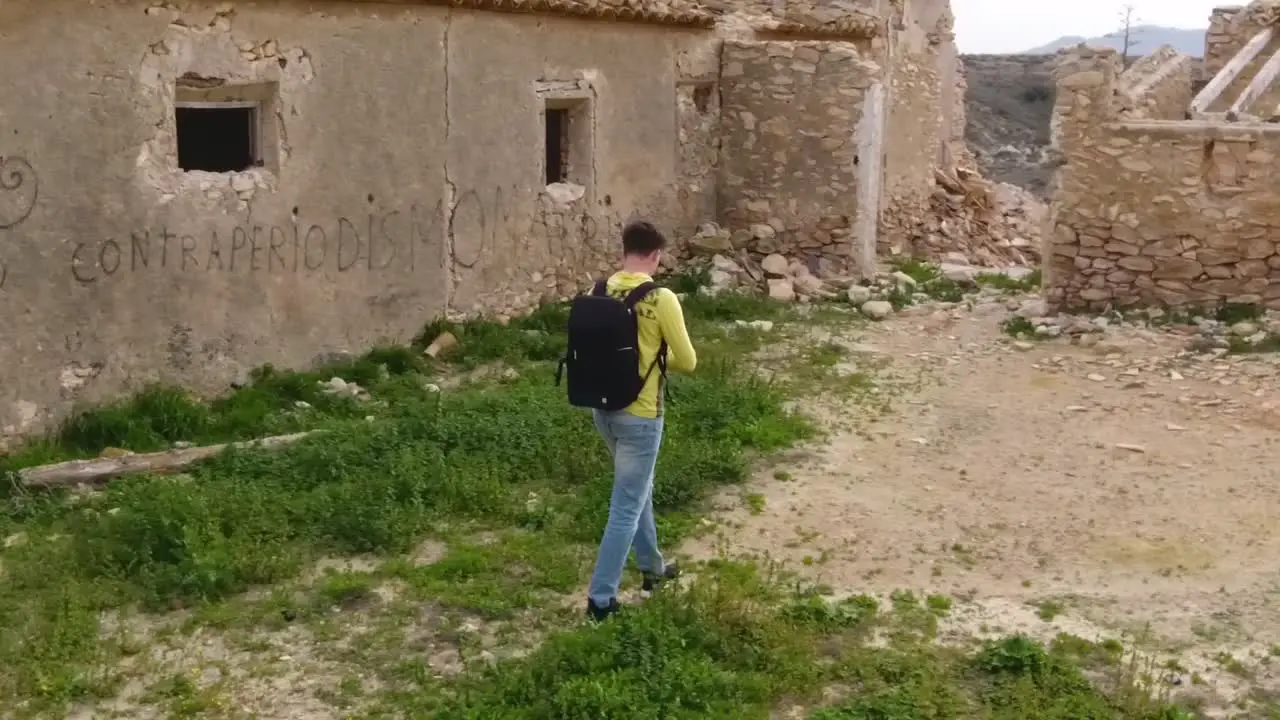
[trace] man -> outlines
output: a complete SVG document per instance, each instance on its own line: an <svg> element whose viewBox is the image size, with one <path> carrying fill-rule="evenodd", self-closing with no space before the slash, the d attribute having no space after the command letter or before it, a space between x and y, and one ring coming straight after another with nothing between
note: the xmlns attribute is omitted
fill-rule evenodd
<svg viewBox="0 0 1280 720"><path fill-rule="evenodd" d="M642 596L647 597L663 582L678 575L676 564L666 564L659 549L652 500L655 468L663 430L663 373L649 372L637 399L625 409L613 411L593 410L594 421L613 458L615 477L608 518L588 592L588 614L598 622L618 611L617 594L629 552L634 547L643 578ZM696 368L697 357L687 332L679 298L668 288L655 288L635 304L640 368L653 369L661 349L666 349L666 369L689 373ZM605 285L609 295L620 300L643 283L652 282L668 240L650 222L629 223L622 233L623 254L621 270L610 277Z"/></svg>

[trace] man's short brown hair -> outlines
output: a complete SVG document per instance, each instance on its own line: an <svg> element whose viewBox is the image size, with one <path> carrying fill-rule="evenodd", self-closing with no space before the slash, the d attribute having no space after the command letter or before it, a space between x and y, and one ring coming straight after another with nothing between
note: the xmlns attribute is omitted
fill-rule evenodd
<svg viewBox="0 0 1280 720"><path fill-rule="evenodd" d="M655 227L651 223L643 221L636 221L627 225L622 232L623 251L625 255L645 256L666 248L667 238Z"/></svg>

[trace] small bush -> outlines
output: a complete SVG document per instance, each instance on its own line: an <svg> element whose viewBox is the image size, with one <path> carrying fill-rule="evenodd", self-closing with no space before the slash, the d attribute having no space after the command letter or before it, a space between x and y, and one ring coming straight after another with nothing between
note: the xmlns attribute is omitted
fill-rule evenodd
<svg viewBox="0 0 1280 720"><path fill-rule="evenodd" d="M1032 85L1023 89L1020 94L1021 101L1027 104L1035 104L1049 102L1054 100L1055 93L1053 88L1047 85Z"/></svg>

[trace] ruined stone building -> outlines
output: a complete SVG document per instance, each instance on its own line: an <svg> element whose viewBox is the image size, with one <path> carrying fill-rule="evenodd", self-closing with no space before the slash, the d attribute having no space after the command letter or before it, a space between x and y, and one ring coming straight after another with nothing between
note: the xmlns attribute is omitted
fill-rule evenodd
<svg viewBox="0 0 1280 720"><path fill-rule="evenodd" d="M1280 72L1280 2L1266 0L1246 6L1215 9L1206 40L1205 83L1192 83L1193 60L1164 47L1123 72L1116 53L1079 48L1065 54L1059 67L1053 135L1060 162L1045 241L1045 281L1048 300L1059 309L1096 309L1145 305L1205 309L1228 301L1280 308L1280 128L1280 91L1275 82Z"/></svg>
<svg viewBox="0 0 1280 720"><path fill-rule="evenodd" d="M550 0L167 2L139 0L6 0L0 7L0 422L0 436L34 431L70 411L159 380L214 393L261 363L304 367L325 354L410 338L433 316L513 312L572 293L613 261L620 225L634 217L649 218L676 237L688 237L701 222L716 221L734 234L735 251L780 251L845 267L873 263L876 244L927 213L934 166L947 163L964 131L947 0L828 0L695 4L689 0Z"/></svg>

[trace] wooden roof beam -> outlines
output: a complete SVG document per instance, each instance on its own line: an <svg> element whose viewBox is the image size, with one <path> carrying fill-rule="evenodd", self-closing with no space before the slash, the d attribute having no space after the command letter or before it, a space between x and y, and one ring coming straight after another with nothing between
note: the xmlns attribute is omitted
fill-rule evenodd
<svg viewBox="0 0 1280 720"><path fill-rule="evenodd" d="M1264 50L1275 36L1275 26L1268 26L1251 38L1245 45L1200 92L1193 100L1190 106L1191 119L1196 119L1207 112L1209 107L1217 100L1248 65Z"/></svg>
<svg viewBox="0 0 1280 720"><path fill-rule="evenodd" d="M1227 120L1236 121L1245 116L1261 96L1271 89L1280 73L1280 50L1276 50L1252 79L1246 88L1231 106L1227 113Z"/></svg>

